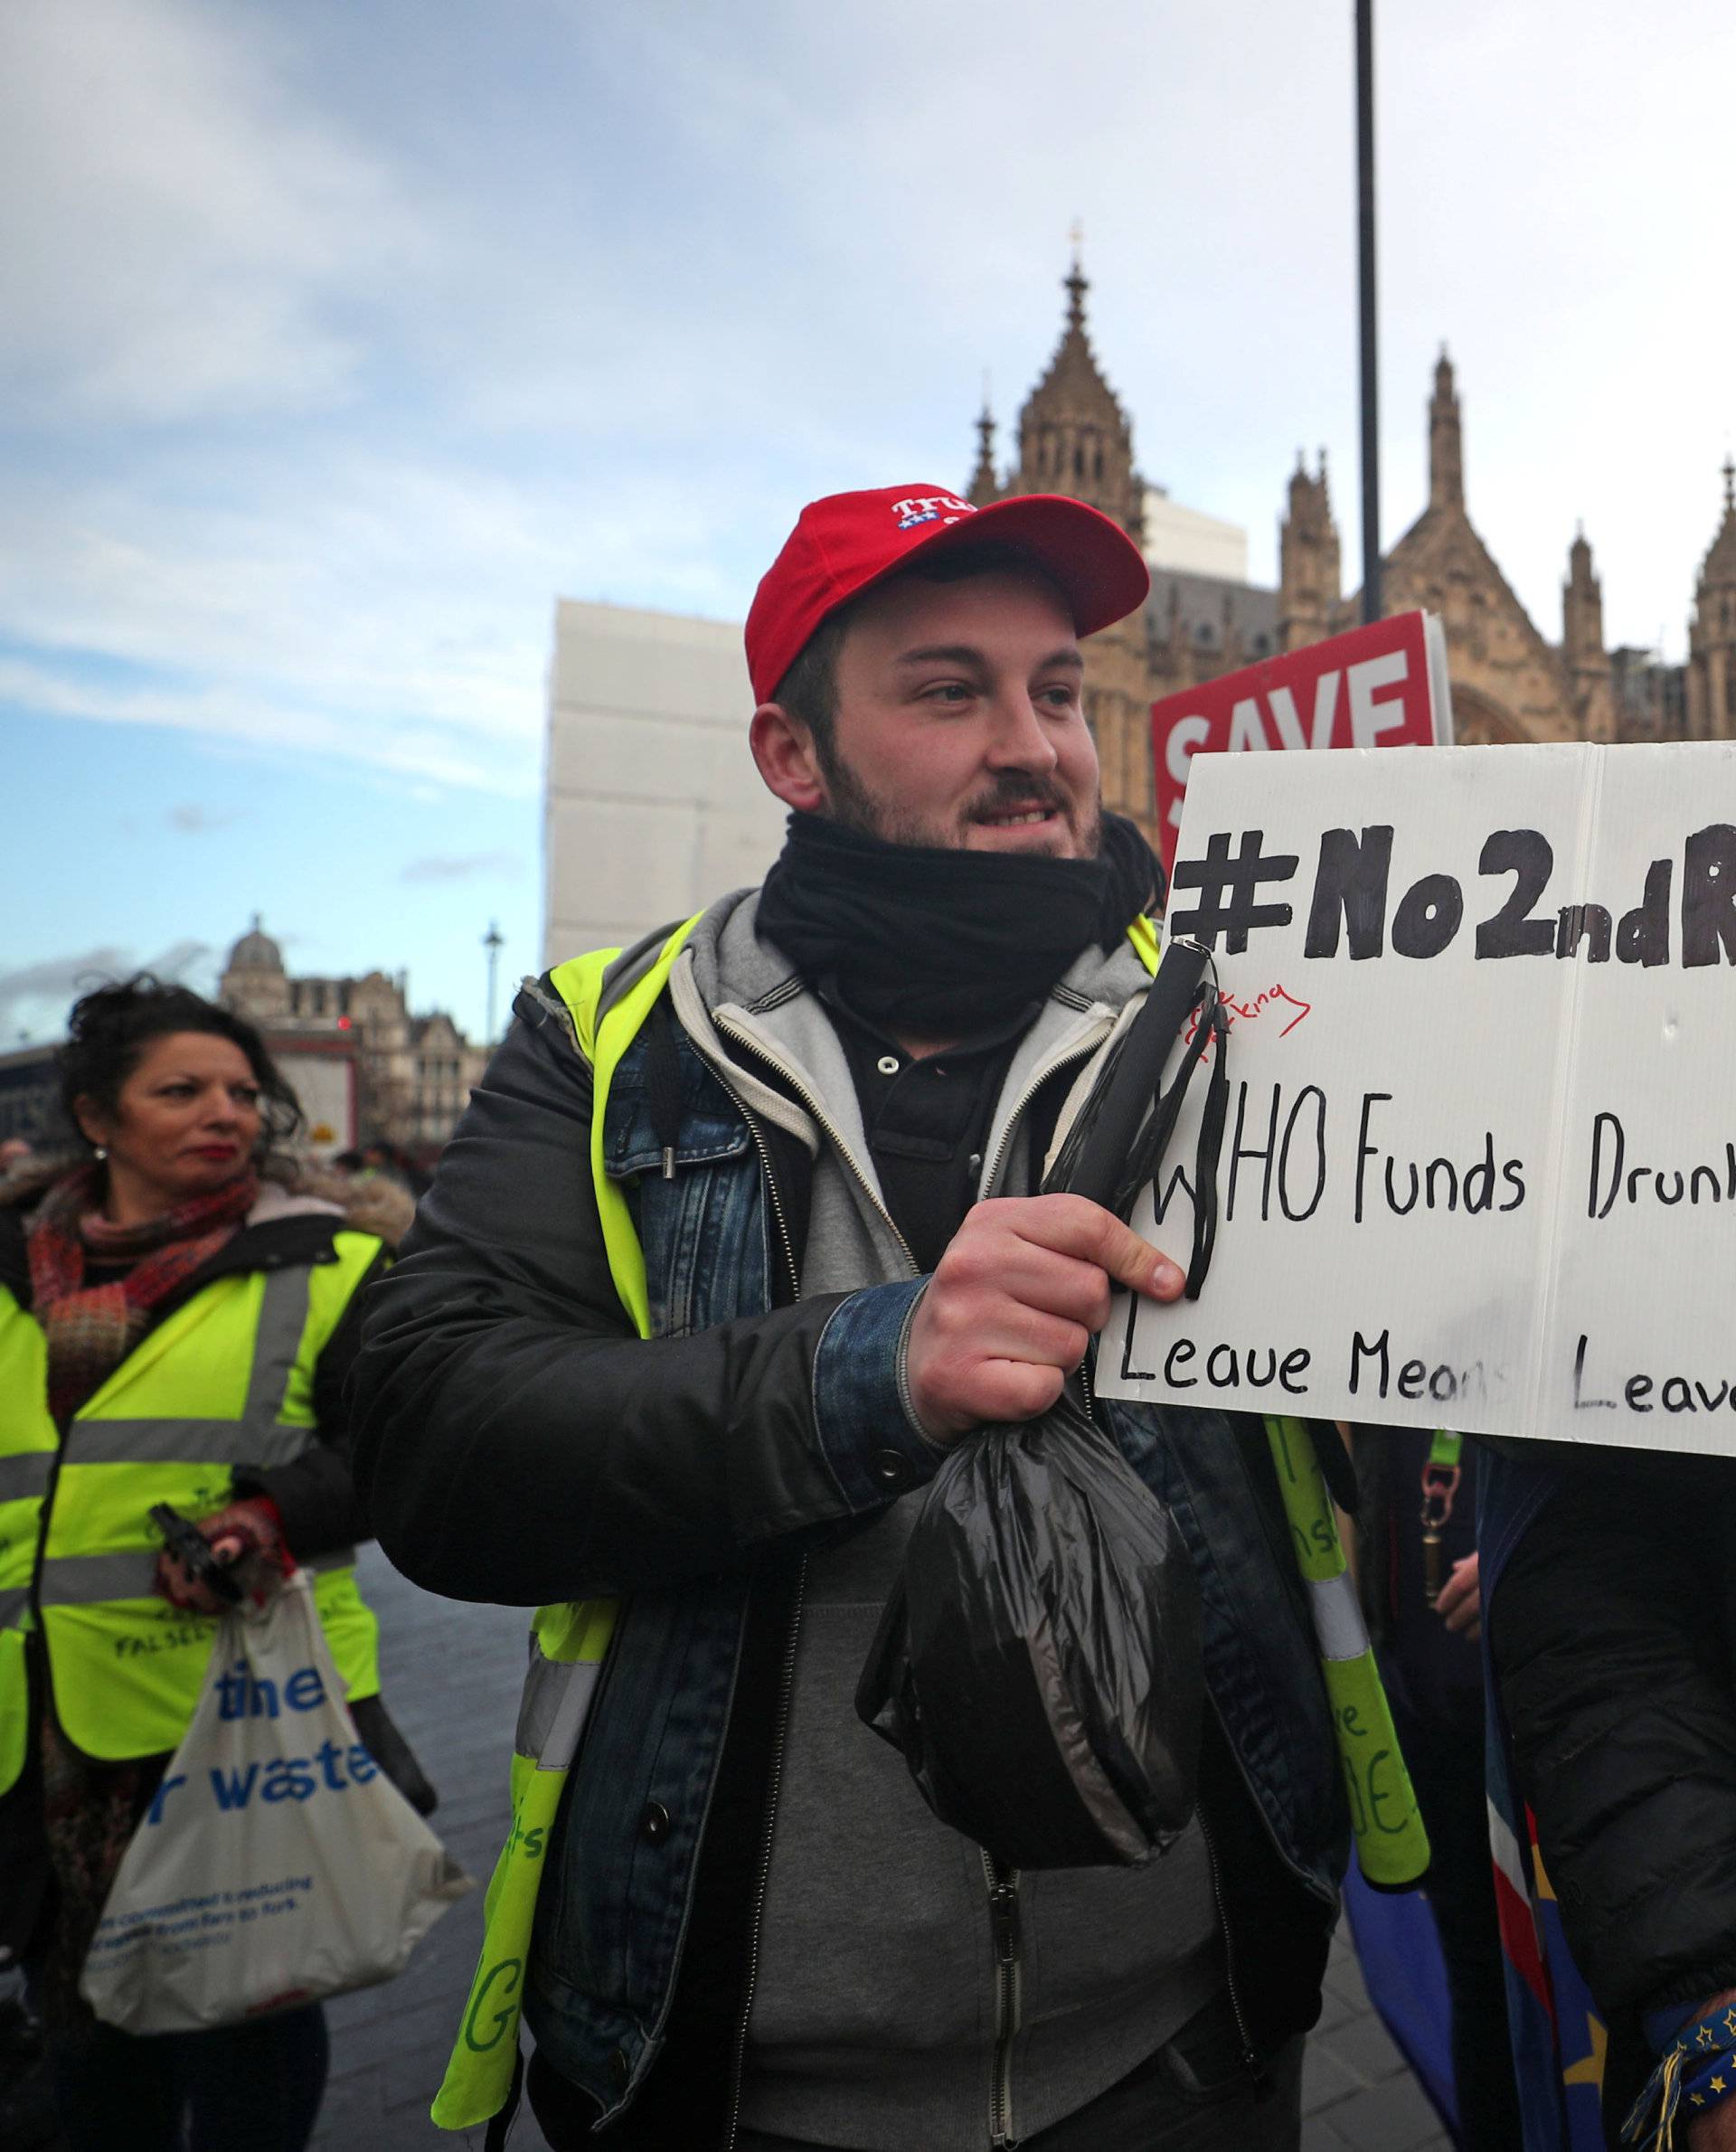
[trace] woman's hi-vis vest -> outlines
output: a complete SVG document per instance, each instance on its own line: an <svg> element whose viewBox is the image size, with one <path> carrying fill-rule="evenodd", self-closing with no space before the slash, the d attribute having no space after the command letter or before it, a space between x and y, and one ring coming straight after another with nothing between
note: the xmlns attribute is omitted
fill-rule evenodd
<svg viewBox="0 0 1736 2152"><path fill-rule="evenodd" d="M541 1609L533 1619L531 1666L521 1706L511 1767L512 1822L485 1901L485 1938L459 2033L430 2117L443 2129L472 2128L497 2115L513 2098L524 1981L547 1843L613 1629L618 1601L597 1600ZM1428 1869L1428 1845L1341 1548L1334 1511L1302 1423L1268 1418L1267 1430L1301 1572L1307 1581L1363 1874L1383 1888L1407 1889ZM701 913L673 930L654 962L599 1014L606 973L621 951L609 949L568 960L551 974L594 1075L590 1151L593 1184L611 1277L619 1300L643 1339L652 1336L645 1260L626 1194L606 1171L604 1141L608 1097L614 1072L648 1016ZM1140 918L1127 938L1148 971L1156 972L1161 946L1152 923Z"/></svg>
<svg viewBox="0 0 1736 2152"><path fill-rule="evenodd" d="M45 1335L33 1316L0 1288L0 1792L14 1782L23 1763L29 1718L25 1670L25 1633L41 1628L57 1718L70 1739L87 1754L110 1761L172 1751L184 1735L202 1691L217 1622L176 1609L153 1590L161 1542L147 1512L165 1502L195 1521L230 1504L235 1466L281 1467L315 1441L314 1381L317 1360L380 1247L373 1236L339 1230L331 1260L218 1278L153 1328L72 1418L62 1442L48 1409ZM377 1624L356 1588L352 1549L318 1558L314 1595L336 1665L354 1700L378 1693Z"/></svg>

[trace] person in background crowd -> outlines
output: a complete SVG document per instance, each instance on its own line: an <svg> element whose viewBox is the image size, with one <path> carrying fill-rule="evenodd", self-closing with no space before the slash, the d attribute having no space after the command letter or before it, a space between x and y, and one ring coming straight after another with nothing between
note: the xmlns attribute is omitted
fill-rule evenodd
<svg viewBox="0 0 1736 2152"><path fill-rule="evenodd" d="M28 1166L33 1156L33 1147L27 1139L21 1137L10 1137L0 1142L0 1180L4 1180Z"/></svg>
<svg viewBox="0 0 1736 2152"><path fill-rule="evenodd" d="M193 1518L214 1553L255 1585L298 1560L316 1569L316 1600L364 1741L424 1811L433 1798L379 1702L376 1625L354 1581L354 1544L364 1534L351 1477L342 1382L356 1344L356 1297L408 1221L409 1204L384 1183L336 1191L285 1164L276 1147L296 1129L299 1111L252 1024L183 988L142 977L86 995L74 1007L60 1064L65 1109L85 1148L0 1190L0 1940L24 1960L49 2032L63 2128L75 2152L298 2152L311 2132L326 2071L326 2034L318 2007L202 2033L137 2037L96 2024L77 1992L81 1968L114 1873L203 1692L218 1601L163 1549L146 1511L164 1501Z"/></svg>
<svg viewBox="0 0 1736 2152"><path fill-rule="evenodd" d="M372 1292L353 1386L363 1487L391 1558L435 1591L524 1605L624 1593L593 1711L545 1859L524 1983L533 2107L554 2147L955 2152L1020 2143L1033 2152L1269 2152L1298 2144L1301 2036L1316 2017L1348 1829L1334 1735L1262 1430L1209 1410L1104 1407L1127 1457L1175 1511L1202 1583L1209 1691L1198 1818L1148 1867L1010 1873L932 1817L899 1756L856 1720L852 1697L925 1485L962 1435L1046 1410L1107 1316L1113 1282L1174 1299L1182 1273L1104 1209L1040 1189L1046 1153L1122 1008L1146 988L1157 864L1132 824L1103 813L1078 639L1137 608L1149 576L1126 533L1082 504L1038 495L976 511L939 487L843 494L810 505L760 588L747 626L752 751L766 786L791 809L786 848L762 889L722 898L689 930L564 966L517 997L514 1023L443 1156L401 1262ZM538 1757L591 1667L538 1647L521 1734ZM464 2088L476 2044L457 2052L448 2085ZM523 1963L495 1930L484 1963ZM512 2024L490 1989L490 2039Z"/></svg>
<svg viewBox="0 0 1736 2152"><path fill-rule="evenodd" d="M1640 2089L1684 2035L1690 2055L1673 2141L1689 2152L1736 2152L1736 1467L1726 1458L1526 1442L1487 1458L1483 1520L1485 1613L1518 1789L1534 1816L1537 1839L1573 1959L1609 2024L1603 2119L1611 2147Z"/></svg>
<svg viewBox="0 0 1736 2152"><path fill-rule="evenodd" d="M1522 2152L1523 2140L1508 2034L1504 1966L1493 1880L1484 1770L1485 1705L1476 1532L1477 1443L1406 1429L1359 1426L1350 1430L1362 1500L1355 1523L1360 1592L1400 1741L1432 1849L1426 1892L1445 1960L1452 2011L1451 2053L1461 2143L1471 2152Z"/></svg>
<svg viewBox="0 0 1736 2152"><path fill-rule="evenodd" d="M403 1148L384 1139L375 1139L363 1146L359 1166L354 1169L359 1174L377 1174L393 1182L406 1192L414 1203L426 1190L429 1178Z"/></svg>

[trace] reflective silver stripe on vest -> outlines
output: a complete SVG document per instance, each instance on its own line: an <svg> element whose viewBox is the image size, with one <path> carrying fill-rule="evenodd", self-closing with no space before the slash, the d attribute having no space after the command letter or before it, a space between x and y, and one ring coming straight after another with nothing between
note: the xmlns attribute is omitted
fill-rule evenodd
<svg viewBox="0 0 1736 2152"><path fill-rule="evenodd" d="M41 1577L41 1603L45 1607L99 1604L112 1600L154 1597L158 1552L146 1548L108 1553L52 1558L43 1562ZM354 1566L355 1548L346 1546L307 1560L303 1565L316 1573Z"/></svg>
<svg viewBox="0 0 1736 2152"><path fill-rule="evenodd" d="M40 1581L40 1600L43 1607L97 1604L111 1600L152 1597L158 1551L145 1548L88 1555L58 1557L43 1562Z"/></svg>
<svg viewBox="0 0 1736 2152"><path fill-rule="evenodd" d="M46 1492L54 1454L52 1449L19 1453L0 1457L0 1503L40 1497Z"/></svg>
<svg viewBox="0 0 1736 2152"><path fill-rule="evenodd" d="M1309 1581L1309 1591L1318 1648L1323 1657L1335 1662L1360 1658L1370 1647L1353 1581L1346 1572L1333 1577Z"/></svg>
<svg viewBox="0 0 1736 2152"><path fill-rule="evenodd" d="M266 1275L247 1402L242 1416L250 1426L275 1424L282 1407L310 1307L311 1269L304 1263Z"/></svg>
<svg viewBox="0 0 1736 2152"><path fill-rule="evenodd" d="M283 1425L278 1419L307 1317L310 1297L310 1270L304 1264L266 1275L246 1400L240 1419L75 1419L67 1441L68 1462L110 1464L243 1462L269 1469L290 1462L316 1438L311 1427Z"/></svg>
<svg viewBox="0 0 1736 2152"><path fill-rule="evenodd" d="M514 1737L514 1751L519 1755L534 1759L540 1770L564 1770L571 1766L600 1670L599 1663L588 1661L559 1662L547 1658L533 1638L531 1665L527 1673Z"/></svg>
<svg viewBox="0 0 1736 2152"><path fill-rule="evenodd" d="M72 1464L246 1463L262 1468L276 1468L300 1455L316 1437L314 1428L273 1423L253 1427L242 1420L151 1419L75 1421L67 1446L67 1462Z"/></svg>
<svg viewBox="0 0 1736 2152"><path fill-rule="evenodd" d="M14 1628L19 1625L29 1603L28 1587L0 1588L0 1630Z"/></svg>

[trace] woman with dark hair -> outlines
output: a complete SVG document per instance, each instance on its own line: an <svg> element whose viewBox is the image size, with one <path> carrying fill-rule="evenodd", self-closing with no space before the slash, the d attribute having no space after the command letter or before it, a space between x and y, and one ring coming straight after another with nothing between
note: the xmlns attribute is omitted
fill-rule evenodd
<svg viewBox="0 0 1736 2152"><path fill-rule="evenodd" d="M148 1512L166 1503L196 1524L214 1556L251 1589L297 1562L314 1572L316 1603L364 1741L424 1811L433 1798L378 1702L377 1628L354 1582L354 1543L366 1534L351 1481L341 1385L354 1348L356 1299L409 1222L409 1202L382 1179L351 1185L299 1171L278 1154L301 1115L254 1026L184 988L143 977L88 994L75 1005L61 1063L64 1108L85 1148L0 1185L0 1940L24 1960L48 2028L64 2129L75 2152L299 2152L311 2133L325 2083L327 2040L318 2006L204 2033L135 2037L95 2022L78 1993L79 1977L111 1879L203 1689L219 1605L208 1586L166 1553Z"/></svg>

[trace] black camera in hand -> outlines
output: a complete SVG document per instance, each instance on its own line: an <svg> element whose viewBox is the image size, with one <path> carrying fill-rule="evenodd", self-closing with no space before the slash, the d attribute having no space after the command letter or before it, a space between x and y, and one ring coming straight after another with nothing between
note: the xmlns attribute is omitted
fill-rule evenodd
<svg viewBox="0 0 1736 2152"><path fill-rule="evenodd" d="M147 1512L151 1522L162 1534L165 1551L181 1563L191 1580L205 1587L225 1606L239 1606L244 1595L242 1585L231 1566L221 1561L196 1525L168 1504L156 1504Z"/></svg>

